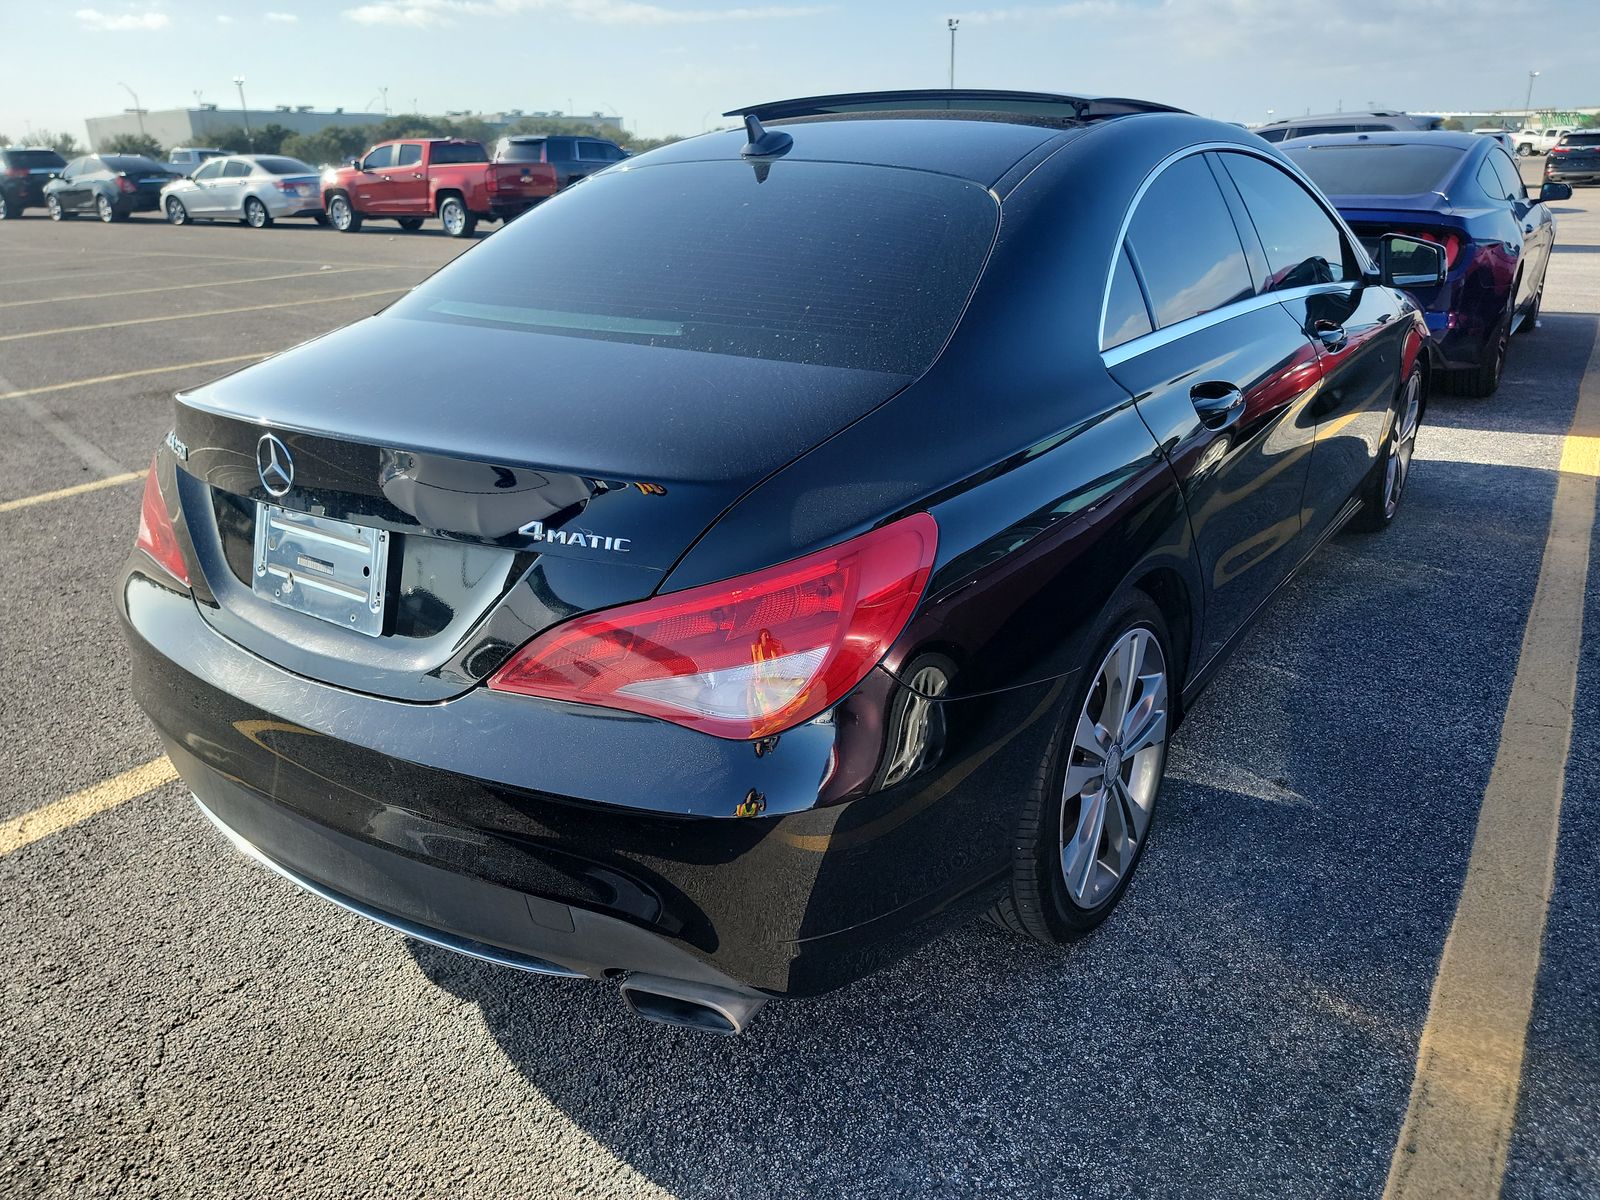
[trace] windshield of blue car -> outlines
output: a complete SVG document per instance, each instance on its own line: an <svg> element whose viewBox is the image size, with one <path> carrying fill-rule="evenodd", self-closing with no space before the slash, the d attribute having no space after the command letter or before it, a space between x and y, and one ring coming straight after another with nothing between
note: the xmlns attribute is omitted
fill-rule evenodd
<svg viewBox="0 0 1600 1200"><path fill-rule="evenodd" d="M1437 191L1458 166L1465 150L1455 146L1363 143L1286 148L1284 152L1328 195L1409 195Z"/></svg>
<svg viewBox="0 0 1600 1200"><path fill-rule="evenodd" d="M955 325L987 256L997 228L998 208L988 190L970 181L934 174L851 164L702 162L664 165L596 175L575 191L549 201L495 235L486 253L465 254L386 311L397 317L670 347L692 351L917 375L929 365Z"/></svg>
<svg viewBox="0 0 1600 1200"><path fill-rule="evenodd" d="M264 156L256 160L258 167L269 174L278 176L289 175L316 174L315 169L300 160L287 157Z"/></svg>

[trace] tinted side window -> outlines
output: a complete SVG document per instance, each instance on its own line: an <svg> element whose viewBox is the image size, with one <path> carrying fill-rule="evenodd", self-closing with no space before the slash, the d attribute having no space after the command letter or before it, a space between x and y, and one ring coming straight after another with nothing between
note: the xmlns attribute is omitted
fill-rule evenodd
<svg viewBox="0 0 1600 1200"><path fill-rule="evenodd" d="M392 165L395 147L391 145L379 147L368 154L362 164L363 169L370 170L385 168Z"/></svg>
<svg viewBox="0 0 1600 1200"><path fill-rule="evenodd" d="M1153 327L1145 300L1125 247L1117 258L1107 297L1102 350L1110 349L1152 331Z"/></svg>
<svg viewBox="0 0 1600 1200"><path fill-rule="evenodd" d="M1501 183L1504 196L1514 201L1524 199L1527 193L1519 173L1505 153L1498 150L1490 153L1488 159Z"/></svg>
<svg viewBox="0 0 1600 1200"><path fill-rule="evenodd" d="M1257 132L1259 136L1270 143L1276 143L1284 140L1288 132L1288 128L1277 128Z"/></svg>
<svg viewBox="0 0 1600 1200"><path fill-rule="evenodd" d="M573 138L563 137L551 137L546 140L546 161L571 160L576 158L576 149Z"/></svg>
<svg viewBox="0 0 1600 1200"><path fill-rule="evenodd" d="M416 164L421 161L421 145L414 143L408 143L399 147L398 155L395 160L395 166L404 166Z"/></svg>
<svg viewBox="0 0 1600 1200"><path fill-rule="evenodd" d="M1347 268L1343 238L1334 222L1298 181L1272 164L1252 156L1228 153L1219 155L1245 203L1268 260L1269 276L1263 290L1270 291L1353 279L1356 275Z"/></svg>
<svg viewBox="0 0 1600 1200"><path fill-rule="evenodd" d="M1503 202L1510 198L1506 195L1503 185L1493 168L1492 162L1486 157L1477 170L1476 179L1479 186L1487 198L1492 201Z"/></svg>
<svg viewBox="0 0 1600 1200"><path fill-rule="evenodd" d="M1168 326L1252 295L1254 290L1246 259L1227 205L1210 170L1200 156L1190 156L1170 166L1150 185L1132 219L1128 236L1146 284L1158 327Z"/></svg>
<svg viewBox="0 0 1600 1200"><path fill-rule="evenodd" d="M252 172L252 163L241 160L227 160L224 166L223 175L227 178L241 178L248 177Z"/></svg>
<svg viewBox="0 0 1600 1200"><path fill-rule="evenodd" d="M579 142L580 159L592 161L618 161L622 156L618 148L603 142Z"/></svg>

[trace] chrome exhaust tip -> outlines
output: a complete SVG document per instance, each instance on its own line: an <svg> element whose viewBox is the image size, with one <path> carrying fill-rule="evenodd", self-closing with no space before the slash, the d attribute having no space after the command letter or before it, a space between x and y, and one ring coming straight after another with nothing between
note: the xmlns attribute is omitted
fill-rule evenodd
<svg viewBox="0 0 1600 1200"><path fill-rule="evenodd" d="M636 1015L648 1020L717 1034L732 1035L742 1033L767 1001L765 997L699 983L643 974L632 974L620 985L624 1000Z"/></svg>

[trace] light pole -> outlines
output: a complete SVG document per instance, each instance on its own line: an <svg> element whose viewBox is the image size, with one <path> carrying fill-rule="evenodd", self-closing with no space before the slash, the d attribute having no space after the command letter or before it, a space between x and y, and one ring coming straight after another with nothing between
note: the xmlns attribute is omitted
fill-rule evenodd
<svg viewBox="0 0 1600 1200"><path fill-rule="evenodd" d="M956 35L960 20L956 18L949 18L947 24L950 36L949 89L954 90L955 68L955 57Z"/></svg>
<svg viewBox="0 0 1600 1200"><path fill-rule="evenodd" d="M118 84L128 91L134 102L134 107L133 111L136 116L141 139L145 137L145 128L143 122L144 111L141 106L137 93L128 85L124 83Z"/></svg>
<svg viewBox="0 0 1600 1200"><path fill-rule="evenodd" d="M248 111L243 88L245 81L244 76L237 76L232 79L238 90L240 100L242 121L247 140L247 146L253 151L253 137L251 133L248 117Z"/></svg>
<svg viewBox="0 0 1600 1200"><path fill-rule="evenodd" d="M1530 70L1528 73L1528 86L1525 99L1524 114L1524 127L1527 123L1531 118L1531 96L1534 80L1542 73L1536 70Z"/></svg>
<svg viewBox="0 0 1600 1200"><path fill-rule="evenodd" d="M387 97L388 87L381 87L380 92L382 99L383 108L385 116L390 116L389 104Z"/></svg>

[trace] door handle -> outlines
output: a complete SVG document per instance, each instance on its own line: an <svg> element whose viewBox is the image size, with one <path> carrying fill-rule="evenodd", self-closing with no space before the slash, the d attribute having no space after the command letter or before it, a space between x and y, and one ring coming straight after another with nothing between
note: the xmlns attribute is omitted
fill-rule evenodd
<svg viewBox="0 0 1600 1200"><path fill-rule="evenodd" d="M1194 385L1190 392L1191 401L1203 425L1212 430L1226 429L1237 422L1245 411L1245 397L1242 391L1232 384L1216 381L1210 381Z"/></svg>
<svg viewBox="0 0 1600 1200"><path fill-rule="evenodd" d="M1330 351L1337 351L1342 349L1348 344L1348 334L1342 325L1328 321L1317 321L1314 326L1314 333L1324 348Z"/></svg>
<svg viewBox="0 0 1600 1200"><path fill-rule="evenodd" d="M414 172L411 178L420 180L426 177L421 173Z"/></svg>

